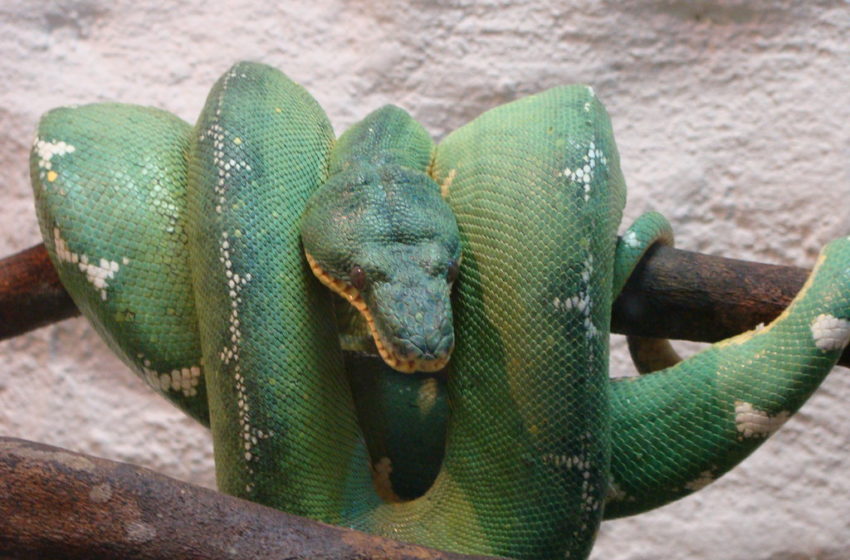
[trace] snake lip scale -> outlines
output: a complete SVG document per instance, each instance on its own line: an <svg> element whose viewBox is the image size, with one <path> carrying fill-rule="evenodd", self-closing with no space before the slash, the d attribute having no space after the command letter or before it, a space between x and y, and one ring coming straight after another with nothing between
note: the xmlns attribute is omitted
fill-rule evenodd
<svg viewBox="0 0 850 560"><path fill-rule="evenodd" d="M401 355L391 349L391 345L385 341L375 324L375 320L365 300L358 289L348 283L334 277L323 269L311 255L305 251L305 256L312 272L321 283L350 303L357 311L361 313L366 322L378 353L385 363L394 369L403 373L426 372L432 373L444 369L450 360L452 347L444 355L433 359L417 359Z"/></svg>

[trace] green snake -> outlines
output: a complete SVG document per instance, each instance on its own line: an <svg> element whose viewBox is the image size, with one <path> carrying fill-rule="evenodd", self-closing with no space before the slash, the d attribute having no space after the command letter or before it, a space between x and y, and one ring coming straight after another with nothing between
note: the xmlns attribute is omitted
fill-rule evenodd
<svg viewBox="0 0 850 560"><path fill-rule="evenodd" d="M424 129L398 107L380 108L335 140L329 121L312 96L275 69L255 63L238 63L217 82L195 127L157 109L108 103L56 109L43 116L32 148L31 171L39 222L50 256L76 303L115 352L154 388L211 429L220 490L304 516L443 549L524 558L586 558L601 520L645 511L699 490L741 461L795 412L829 372L850 337L850 240L839 239L825 247L807 284L783 315L767 326L719 343L665 370L622 380L608 378L610 306L642 254L655 242L673 242L665 220L650 213L617 237L626 191L609 119L591 87L558 87L490 110L435 144Z"/></svg>

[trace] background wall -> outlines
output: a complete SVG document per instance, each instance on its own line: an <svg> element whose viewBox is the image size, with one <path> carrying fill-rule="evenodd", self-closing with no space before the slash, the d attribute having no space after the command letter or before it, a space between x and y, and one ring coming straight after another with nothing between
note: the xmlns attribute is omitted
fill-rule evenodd
<svg viewBox="0 0 850 560"><path fill-rule="evenodd" d="M0 232L0 256L40 242L28 179L27 154L39 116L54 106L109 100L159 106L193 123L214 80L236 60L253 59L279 67L308 88L329 114L338 132L383 103L402 104L438 138L490 107L561 83L591 83L612 116L630 192L627 220L650 208L662 211L674 222L679 247L744 259L810 267L820 247L830 239L850 233L850 76L850 4L824 1L704 1L562 2L437 0L402 3L380 0L267 2L256 0L167 2L80 0L34 2L7 0L0 5ZM850 553L850 375L839 368L787 426L742 466L700 493L647 515L604 524L594 554L595 559L714 558L750 560L845 559ZM0 344L0 432L141 465L199 484L214 485L209 435L157 397L112 356L79 318ZM616 376L632 372L620 349L611 368Z"/></svg>

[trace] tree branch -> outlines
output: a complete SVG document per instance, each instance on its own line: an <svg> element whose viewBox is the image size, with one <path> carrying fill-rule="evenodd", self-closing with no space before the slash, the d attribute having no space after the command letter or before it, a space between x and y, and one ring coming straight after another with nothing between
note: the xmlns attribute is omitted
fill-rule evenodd
<svg viewBox="0 0 850 560"><path fill-rule="evenodd" d="M81 314L61 284L56 271L49 259L44 244L40 244L0 260L0 340L13 337L52 323Z"/></svg>
<svg viewBox="0 0 850 560"><path fill-rule="evenodd" d="M661 246L657 246L649 251L633 273L613 307L612 332L650 337L714 342L753 328L760 323L768 323L784 310L803 285L809 273L806 269L757 263L713 256Z"/></svg>
<svg viewBox="0 0 850 560"><path fill-rule="evenodd" d="M612 332L650 337L713 342L753 328L760 323L767 323L781 313L804 283L808 271L801 268L771 265L724 258L659 246L649 252L635 271L613 307ZM39 245L0 260L0 340L19 335L44 325L77 315L78 311L60 283L43 246ZM850 350L845 352L838 364L850 366Z"/></svg>
<svg viewBox="0 0 850 560"><path fill-rule="evenodd" d="M183 559L230 560L234 558L255 559L290 559L361 560L365 559L470 560L485 558L441 552L312 521L170 478L136 466L93 457L45 445L12 438L0 438L0 557L25 558L179 560Z"/></svg>

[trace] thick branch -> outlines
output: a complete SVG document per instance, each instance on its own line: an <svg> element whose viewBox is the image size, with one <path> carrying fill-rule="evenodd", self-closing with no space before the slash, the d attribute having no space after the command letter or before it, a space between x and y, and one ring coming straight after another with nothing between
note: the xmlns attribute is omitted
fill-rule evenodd
<svg viewBox="0 0 850 560"><path fill-rule="evenodd" d="M49 446L11 438L0 438L0 557L22 558L107 559L276 559L396 559L439 560L484 558L441 552L312 521L172 479L140 467L92 457Z"/></svg>
<svg viewBox="0 0 850 560"><path fill-rule="evenodd" d="M770 322L784 310L804 284L810 271L802 268L765 264L713 256L657 245L645 256L628 281L623 291L614 303L612 314L612 332L647 337L712 342L718 341ZM844 351L838 363L843 366L850 366L850 347Z"/></svg>
<svg viewBox="0 0 850 560"><path fill-rule="evenodd" d="M810 271L802 268L765 264L713 256L656 245L641 261L615 303L612 312L612 332L645 337L715 342L772 321L784 310L804 284ZM850 348L846 348L838 362L840 366L850 367Z"/></svg>
<svg viewBox="0 0 850 560"><path fill-rule="evenodd" d="M613 307L612 330L617 333L651 337L713 342L739 333L771 320L783 310L802 286L808 273L806 269L749 262L706 255L659 246L646 255ZM78 311L62 287L42 244L0 260L0 340L19 335L44 325L77 315ZM850 366L850 351L846 351L839 363Z"/></svg>
<svg viewBox="0 0 850 560"><path fill-rule="evenodd" d="M711 256L657 245L646 255L630 278L613 308L612 330L618 333L650 337L715 342L770 321L784 310L805 282L809 271L801 268L765 264Z"/></svg>
<svg viewBox="0 0 850 560"><path fill-rule="evenodd" d="M784 310L803 285L809 273L806 269L735 260L657 246L640 263L614 305L612 327L615 332L650 337L714 342L771 321Z"/></svg>

